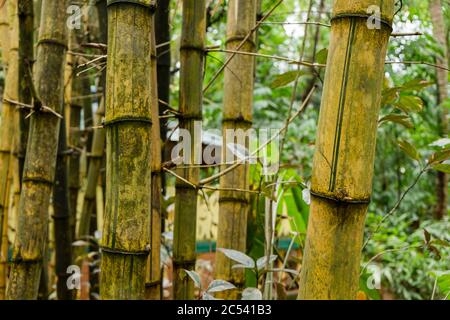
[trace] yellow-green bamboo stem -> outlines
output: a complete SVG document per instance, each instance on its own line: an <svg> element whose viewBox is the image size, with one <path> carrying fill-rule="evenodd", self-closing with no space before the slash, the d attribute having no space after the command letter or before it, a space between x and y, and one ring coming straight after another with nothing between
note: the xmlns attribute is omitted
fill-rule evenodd
<svg viewBox="0 0 450 320"><path fill-rule="evenodd" d="M152 105L150 86L151 82L151 47L152 17L154 9L154 2L149 0L137 0L132 2L108 1L108 51L105 124L107 141L106 189L106 204L102 242L102 257L100 281L100 294L103 299L143 299L145 295L145 279L146 263L150 248L151 184L151 147Z"/></svg>
<svg viewBox="0 0 450 320"><path fill-rule="evenodd" d="M48 210L55 172L60 119L50 112L44 112L39 109L34 112L30 119L30 136L25 161L19 209L18 226L14 248L10 277L7 289L7 299L36 299L48 235ZM37 54L34 83L42 105L60 113L62 109L63 97L63 78L67 40L66 20L62 18L66 12L68 1L43 0L41 22L37 47Z"/></svg>
<svg viewBox="0 0 450 320"><path fill-rule="evenodd" d="M17 3L14 1L9 1L4 5L8 4L9 36L8 68L6 73L5 88L3 99L2 112L0 126L0 215L0 225L3 225L3 216L8 207L5 205L9 199L9 194L8 181L10 173L10 163L14 140L15 108L16 106L9 101L18 101L19 84L18 73L19 64L18 57L18 34L17 11ZM2 233L0 230L0 240Z"/></svg>
<svg viewBox="0 0 450 320"><path fill-rule="evenodd" d="M0 49L2 54L1 59L2 64L5 69L7 68L8 62L9 50L10 42L9 29L8 6L8 1L10 0L5 0L3 3L3 7L0 8Z"/></svg>
<svg viewBox="0 0 450 320"><path fill-rule="evenodd" d="M443 50L443 55L437 57L437 64L444 66L448 65L448 49L447 38L445 28L445 23L443 13L443 5L441 0L430 0L429 6L433 27L433 33L435 38ZM443 172L438 172L436 189L437 193L437 204L435 210L435 215L436 219L442 219L447 215L448 199L448 175ZM438 89L438 104L441 104L448 99L448 71L437 67L436 74ZM440 113L440 133L442 137L448 137L448 107L442 106Z"/></svg>
<svg viewBox="0 0 450 320"><path fill-rule="evenodd" d="M152 120L154 118L152 130L152 161L151 165L152 171L152 182L151 191L152 201L151 224L151 251L147 263L146 288L146 299L153 300L157 300L161 299L161 276L160 257L161 235L161 199L162 195L161 164L161 140L160 133L159 110L157 78L157 69L156 46L155 32L153 26L151 37L152 42L151 45L152 50L151 69L151 85L150 85L152 104Z"/></svg>
<svg viewBox="0 0 450 320"><path fill-rule="evenodd" d="M356 299L359 280L359 268L365 216L371 196L377 125L384 71L385 56L394 12L394 0L382 2L380 28L368 29L367 8L374 3L369 0L358 1L335 1L334 3L329 52L322 99L313 169L311 190L312 198L305 250L299 285L299 299Z"/></svg>
<svg viewBox="0 0 450 320"><path fill-rule="evenodd" d="M190 164L194 164L199 157L198 152L198 146L194 143L195 131L195 121L202 121L202 91L205 35L206 31L206 7L205 0L183 0L183 16L180 55L180 86L179 111L181 115L179 119L179 127L189 131L192 138ZM173 258L173 297L177 300L188 300L194 298L194 284L184 270L191 270L195 269L196 251L197 189L177 178L176 187L174 233ZM183 178L197 185L199 178L199 167L180 169L179 174Z"/></svg>
<svg viewBox="0 0 450 320"><path fill-rule="evenodd" d="M253 95L255 58L251 56L236 55L225 70L224 95L223 127L224 145L233 144L248 148L250 141L246 139L240 141L231 136L227 137L227 132L245 132L252 127ZM231 249L245 252L246 248L247 220L249 205L249 194L235 191L221 191L219 202L219 217L217 247ZM252 30L256 23L256 0L230 0L228 4L227 37L227 49L235 50ZM216 258L216 270L215 277L234 283L240 289L245 282L243 269L232 269L233 262L222 253L218 252ZM220 188L225 189L249 189L249 165L246 163L239 166L230 172L222 176L220 180ZM249 38L240 50L248 52L255 52L255 36ZM227 290L219 295L224 298L237 299L239 290ZM226 159L226 152L230 152L227 147L222 149L222 159ZM234 141L226 141L229 137Z"/></svg>

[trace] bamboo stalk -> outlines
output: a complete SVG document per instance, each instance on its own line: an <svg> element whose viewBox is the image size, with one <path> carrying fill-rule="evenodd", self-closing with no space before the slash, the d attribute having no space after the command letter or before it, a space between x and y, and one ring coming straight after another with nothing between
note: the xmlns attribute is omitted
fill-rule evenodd
<svg viewBox="0 0 450 320"><path fill-rule="evenodd" d="M104 153L106 138L106 133L104 129L101 128L94 131L92 147L87 157L90 159L89 164L86 187L78 228L77 235L78 239L84 239L90 235L91 216L95 214L96 200L96 190ZM102 99L99 107L96 113L96 125L101 125L105 113L104 100Z"/></svg>
<svg viewBox="0 0 450 320"><path fill-rule="evenodd" d="M8 6L8 1L10 0L5 0L3 3L3 7L0 8L0 47L2 54L2 64L6 71L7 68L10 42L9 31L10 25L9 27Z"/></svg>
<svg viewBox="0 0 450 320"><path fill-rule="evenodd" d="M394 12L394 0L382 2L381 13L381 29L368 29L366 11L370 4L370 0L338 1L334 3L329 52L322 99L313 167L311 191L312 197L304 257L301 269L299 299L356 299L359 280L360 259L365 217L371 195L377 124L384 73L384 63Z"/></svg>
<svg viewBox="0 0 450 320"><path fill-rule="evenodd" d="M57 298L60 300L70 300L74 298L74 292L67 287L67 280L70 275L67 271L68 266L72 264L72 235L71 226L69 193L68 184L68 161L65 122L63 120L60 127L58 151L55 178L55 183L53 191L53 203L54 213L53 217L54 221L55 256L55 270L57 278L56 286Z"/></svg>
<svg viewBox="0 0 450 320"><path fill-rule="evenodd" d="M151 47L152 17L154 10L154 1L146 0L137 0L132 2L111 2L108 7L108 43L109 47L107 67L106 112L105 124L107 141L106 205L102 241L102 255L100 285L100 291L102 299L143 299L145 295L145 278L146 264L150 246L151 184L151 149L152 105L153 101L149 90L151 82Z"/></svg>
<svg viewBox="0 0 450 320"><path fill-rule="evenodd" d="M254 76L255 58L251 56L236 55L225 70L224 93L223 129L224 145L235 144L248 149L250 140L238 141L234 136L228 138L227 130L232 130L232 132L247 131L252 125ZM219 202L219 218L217 247L231 249L245 252L246 248L247 220L249 205L249 194L233 191L221 191ZM232 50L239 46L256 23L256 0L230 0L228 6L227 35L227 48ZM215 277L234 283L237 288L242 288L245 281L243 269L232 269L232 261L219 251L216 255L216 268ZM227 189L249 189L249 164L247 162L240 165L230 172L222 176L220 180L220 188ZM241 46L241 51L254 52L255 48L255 36L248 38L245 44ZM238 299L238 290L227 290L219 295L224 298L233 299ZM229 152L228 148L222 148L222 159L226 159L226 153Z"/></svg>
<svg viewBox="0 0 450 320"><path fill-rule="evenodd" d="M435 38L443 50L443 55L437 57L437 64L444 66L448 66L448 47L446 37L444 16L443 15L443 5L440 0L430 0L429 6L433 27L433 33ZM443 219L447 215L448 197L448 175L443 172L437 172L437 179L436 189L437 197L437 204L434 213L435 218L439 220ZM436 75L438 90L438 106L448 99L448 71L443 69L436 69ZM448 137L448 109L444 106L441 107L439 123L440 135L443 137Z"/></svg>
<svg viewBox="0 0 450 320"><path fill-rule="evenodd" d="M35 101L35 109L30 122L30 136L25 161L18 216L18 228L14 247L10 278L7 289L7 299L37 299L41 270L45 253L47 238L49 202L54 179L60 120L55 114L41 111L40 104L57 113L61 112L63 101L63 76L67 43L67 33L65 19L60 18L65 15L68 1L61 1L43 0L41 22L37 47L37 58L35 68L35 85L40 101Z"/></svg>
<svg viewBox="0 0 450 320"><path fill-rule="evenodd" d="M8 220L9 214L13 172L14 171L12 153L14 140L15 120L15 106L8 100L17 100L19 91L19 77L18 36L18 26L17 1L10 1L6 3L9 23L9 37L8 68L6 73L4 99L3 100L1 121L0 126L0 170L0 239L1 243L0 250L0 299L4 300L7 281L8 264L8 251L9 247L8 238Z"/></svg>
<svg viewBox="0 0 450 320"><path fill-rule="evenodd" d="M202 121L202 90L204 55L204 46L206 30L206 7L205 0L183 0L183 14L180 61L181 65L180 74L180 102L179 111L181 115L179 128L190 131L191 138L195 136L195 121ZM191 270L195 269L196 252L196 228L197 206L197 189L177 178L176 188L173 257L173 297L177 300L186 300L193 299L194 291L193 283L184 269ZM179 171L181 177L195 184L199 182L199 168L186 168ZM196 144L191 142L190 163L194 163L199 157Z"/></svg>
<svg viewBox="0 0 450 320"><path fill-rule="evenodd" d="M157 84L158 79L157 74L157 65L155 32L152 32L152 40L151 81L150 85L152 104L152 119L154 119L152 130L152 160L151 164L152 170L152 180L151 191L152 201L151 224L151 252L148 258L147 264L146 287L146 299L155 300L160 300L162 291L160 257L161 235L161 214L162 192L161 145L161 135L159 117L158 89Z"/></svg>

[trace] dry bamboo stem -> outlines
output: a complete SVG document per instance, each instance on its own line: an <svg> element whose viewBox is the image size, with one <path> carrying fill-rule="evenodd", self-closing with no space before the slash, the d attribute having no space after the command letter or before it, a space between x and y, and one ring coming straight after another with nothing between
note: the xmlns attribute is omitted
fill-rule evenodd
<svg viewBox="0 0 450 320"><path fill-rule="evenodd" d="M181 64L180 75L180 129L187 129L194 138L194 122L202 120L202 91L205 35L206 31L206 7L205 0L183 0L183 16L180 60ZM176 180L176 188L173 257L173 297L177 300L186 300L193 299L194 291L193 283L185 271L194 269L195 265L197 201L197 191L180 179ZM180 170L179 175L185 179L197 185L199 178L199 168L190 168ZM199 158L197 145L191 142L190 163Z"/></svg>
<svg viewBox="0 0 450 320"><path fill-rule="evenodd" d="M251 56L237 55L229 64L225 70L224 95L223 135L225 138L224 145L231 144L236 144L249 149L249 138L242 141L233 141L237 138L227 136L227 130L234 132L244 132L251 128L252 124L254 78L255 58ZM246 252L247 217L249 208L249 193L230 191L221 191L219 202L219 218L217 247L231 249ZM256 0L230 0L228 6L227 35L227 47L231 50L235 49L252 29L256 22ZM233 282L240 289L244 284L244 273L242 269L232 269L233 262L223 254L219 252L216 256L216 267L215 278ZM220 188L227 189L233 188L242 189L249 189L249 162L240 165L220 179ZM241 46L241 51L254 52L255 48L255 37L253 36L247 39L245 44ZM239 290L228 290L220 294L221 297L229 299L237 299ZM222 159L226 157L227 148L223 148ZM232 141L226 141L229 137Z"/></svg>
<svg viewBox="0 0 450 320"><path fill-rule="evenodd" d="M368 29L366 11L371 4L369 0L358 1L338 1L334 3L329 53L323 92L314 160L311 191L312 197L306 244L299 285L299 299L355 299L358 287L361 249L365 217L371 195L377 124L384 73L384 64L394 11L394 0L382 2L381 13L381 29Z"/></svg>

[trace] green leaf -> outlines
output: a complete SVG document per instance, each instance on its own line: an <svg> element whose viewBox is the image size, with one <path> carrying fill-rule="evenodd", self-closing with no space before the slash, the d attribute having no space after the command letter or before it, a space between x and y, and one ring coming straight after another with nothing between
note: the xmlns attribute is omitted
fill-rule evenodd
<svg viewBox="0 0 450 320"><path fill-rule="evenodd" d="M392 122L397 123L407 128L413 128L414 126L409 116L408 115L398 114L390 114L383 117L379 120L380 125L386 122Z"/></svg>
<svg viewBox="0 0 450 320"><path fill-rule="evenodd" d="M243 266L247 268L253 268L255 267L255 263L253 259L245 254L239 251L230 249L218 248L217 251L219 251L226 255L226 256L232 260L237 262Z"/></svg>
<svg viewBox="0 0 450 320"><path fill-rule="evenodd" d="M450 174L450 164L437 164L436 166L435 164L432 168L438 171L443 172L449 174Z"/></svg>
<svg viewBox="0 0 450 320"><path fill-rule="evenodd" d="M423 89L434 84L431 82L423 80L417 79L415 79L408 82L402 85L403 89L408 90L418 91Z"/></svg>
<svg viewBox="0 0 450 320"><path fill-rule="evenodd" d="M399 88L395 87L396 88L392 88L384 89L382 93L382 98L381 105L383 106L391 104L398 98L399 94Z"/></svg>
<svg viewBox="0 0 450 320"><path fill-rule="evenodd" d="M416 149L412 144L405 140L402 140L398 142L398 144L403 151L411 158L415 160L420 161L420 155Z"/></svg>
<svg viewBox="0 0 450 320"><path fill-rule="evenodd" d="M394 103L394 106L399 109L406 113L413 112L420 112L423 108L424 104L422 99L420 97L414 96L400 96L400 97L397 102Z"/></svg>
<svg viewBox="0 0 450 320"><path fill-rule="evenodd" d="M190 271L185 269L185 271L194 282L194 283L197 288L201 288L201 282L199 274L194 271Z"/></svg>
<svg viewBox="0 0 450 320"><path fill-rule="evenodd" d="M431 155L428 161L430 165L436 164L446 160L450 158L450 149L446 149L435 152Z"/></svg>
<svg viewBox="0 0 450 320"><path fill-rule="evenodd" d="M328 53L328 49L326 48L324 48L319 51L316 56L317 63L322 64L326 64L327 62Z"/></svg>
<svg viewBox="0 0 450 320"><path fill-rule="evenodd" d="M276 76L274 80L271 84L271 88L273 89L285 86L296 80L298 74L300 76L305 74L307 72L303 71L289 71L287 72Z"/></svg>

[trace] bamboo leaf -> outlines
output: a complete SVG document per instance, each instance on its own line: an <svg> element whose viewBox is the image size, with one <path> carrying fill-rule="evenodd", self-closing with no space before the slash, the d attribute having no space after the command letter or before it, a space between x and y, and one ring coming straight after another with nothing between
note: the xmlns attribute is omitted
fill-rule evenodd
<svg viewBox="0 0 450 320"><path fill-rule="evenodd" d="M256 265L257 263L257 269L260 270L262 269L266 266L267 262L267 256L264 256L258 259ZM269 260L269 264L274 263L272 262L276 261L277 257L276 255L271 255Z"/></svg>
<svg viewBox="0 0 450 320"><path fill-rule="evenodd" d="M307 73L304 71L289 71L287 72L276 76L274 80L271 84L271 88L274 89L282 87L287 85L294 81L297 77L297 75L301 76Z"/></svg>
<svg viewBox="0 0 450 320"><path fill-rule="evenodd" d="M406 113L413 112L420 112L423 108L424 104L423 100L419 97L415 96L401 96L398 100L398 101L394 103L394 106L399 109Z"/></svg>
<svg viewBox="0 0 450 320"><path fill-rule="evenodd" d="M396 114L390 114L383 117L379 120L380 125L386 122L392 122L400 124L403 126L407 128L413 128L414 126L409 116L408 115Z"/></svg>
<svg viewBox="0 0 450 320"><path fill-rule="evenodd" d="M436 164L446 160L450 158L450 149L444 149L446 150L441 150L436 152L431 155L428 161L430 165Z"/></svg>
<svg viewBox="0 0 450 320"><path fill-rule="evenodd" d="M436 166L435 164L432 168L438 171L443 172L449 174L450 174L450 164L437 164Z"/></svg>
<svg viewBox="0 0 450 320"><path fill-rule="evenodd" d="M328 50L329 49L325 48L319 51L316 56L317 63L322 64L326 64L327 62L328 54Z"/></svg>
<svg viewBox="0 0 450 320"><path fill-rule="evenodd" d="M190 271L185 269L184 270L194 282L194 283L197 288L201 288L201 280L199 274L194 271Z"/></svg>
<svg viewBox="0 0 450 320"><path fill-rule="evenodd" d="M246 288L242 293L242 300L262 300L262 294L260 290L256 288Z"/></svg>
<svg viewBox="0 0 450 320"><path fill-rule="evenodd" d="M420 161L420 155L416 149L412 144L405 140L402 140L398 142L398 144L403 151L411 158L415 160Z"/></svg>
<svg viewBox="0 0 450 320"><path fill-rule="evenodd" d="M246 268L253 268L255 267L255 263L253 259L245 254L239 251L230 249L219 248L216 250L221 252L230 259L237 262L242 265Z"/></svg>
<svg viewBox="0 0 450 320"><path fill-rule="evenodd" d="M408 81L407 83L403 84L402 88L405 90L411 90L416 91L421 90L429 86L433 85L433 82L417 79L413 79L415 80Z"/></svg>
<svg viewBox="0 0 450 320"><path fill-rule="evenodd" d="M205 291L208 293L219 292L236 288L234 285L229 282L222 280L213 280L209 285L207 290Z"/></svg>

